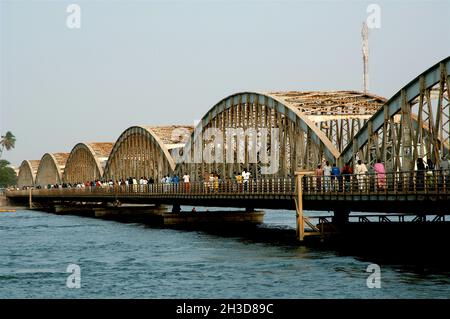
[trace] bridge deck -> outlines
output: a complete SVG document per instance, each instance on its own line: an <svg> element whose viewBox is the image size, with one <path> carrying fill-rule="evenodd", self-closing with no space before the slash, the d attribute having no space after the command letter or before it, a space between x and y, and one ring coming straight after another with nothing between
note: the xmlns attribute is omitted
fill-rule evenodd
<svg viewBox="0 0 450 319"><path fill-rule="evenodd" d="M296 185L293 179L264 179L262 180L251 180L246 184L241 184L231 181L224 181L218 184L206 182L199 182L187 184L160 184L121 186L117 185L100 187L44 189L10 191L5 195L14 201L28 201L31 193L32 202L109 202L161 204L178 205L280 209L295 210ZM303 180L303 207L307 210L334 211L340 210L374 212L402 213L449 214L450 200L450 189L448 185L449 174L439 172L431 176L420 175L414 174L405 175L405 173L387 174L381 182L378 175L367 174L362 177L354 175L333 178L327 177L305 176Z"/></svg>

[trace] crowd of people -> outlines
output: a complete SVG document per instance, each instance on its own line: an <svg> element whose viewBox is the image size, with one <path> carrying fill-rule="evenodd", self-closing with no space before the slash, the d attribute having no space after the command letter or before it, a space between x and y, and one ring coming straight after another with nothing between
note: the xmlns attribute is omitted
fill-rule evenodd
<svg viewBox="0 0 450 319"><path fill-rule="evenodd" d="M105 188L118 187L131 188L133 190L143 190L145 186L159 183L163 190L169 190L171 187L177 189L181 183L184 191L189 192L191 188L190 175L186 173L180 179L180 176L176 174L172 175L164 175L160 180L156 182L154 178L141 177L139 180L135 177L122 178L118 180L109 179L107 180L101 180L99 179L91 181L71 183L49 184L44 187L40 186L35 187L38 189L67 189L100 188ZM204 176L204 190L211 192L218 192L219 186L225 181L216 173L212 172ZM240 174L234 172L232 179L235 185L235 190L247 190L251 174L251 173L244 169Z"/></svg>
<svg viewBox="0 0 450 319"><path fill-rule="evenodd" d="M318 191L326 191L324 192L335 191L350 190L350 188L353 180L351 175L355 175L357 185L359 190L364 190L367 186L367 175L369 172L368 166L359 159L353 170L349 163L347 163L340 169L335 162L332 166L331 166L328 160L324 165L319 164L315 170L316 182L316 187ZM377 187L381 189L386 188L386 170L384 164L378 159L377 162L373 167L373 171L376 175Z"/></svg>
<svg viewBox="0 0 450 319"><path fill-rule="evenodd" d="M101 180L99 179L91 181L71 183L49 184L44 188L48 189L61 188L67 189L76 188L78 189L90 187L111 187L118 186L141 185L154 184L154 180L151 176L150 178L142 177L139 180L134 177L128 177L130 178L115 180L111 179L107 180ZM36 188L40 189L42 188L39 184Z"/></svg>
<svg viewBox="0 0 450 319"><path fill-rule="evenodd" d="M309 184L305 187L311 187L320 192L359 190L364 191L374 187L379 190L387 190L389 180L391 184L393 174L386 171L385 166L379 158L374 165L370 166L359 159L353 168L348 162L340 169L335 162L331 166L329 161L318 165L315 171L315 176L312 180L314 185ZM178 191L182 190L187 193L191 191L191 176L186 172L182 177L176 174L163 176L160 180L156 180L152 177L135 177L121 178L117 180L110 179L106 180L97 180L73 183L49 184L44 187L38 186L35 188L59 189L107 188L116 188L137 191L143 191L155 184L163 191L173 190ZM416 169L413 173L407 172L403 175L396 173L395 178L402 176L407 176L416 189L422 189L427 185L436 185L436 181L441 184L450 185L450 160L446 157L442 157L437 168L430 158L426 162L421 158L417 159ZM230 177L224 178L214 172L204 175L198 183L206 193L216 193L223 190L238 192L247 191L252 181L250 172L244 169L241 173L235 172ZM265 180L273 182L270 178ZM399 179L398 183L404 182Z"/></svg>
<svg viewBox="0 0 450 319"><path fill-rule="evenodd" d="M389 174L386 170L385 166L379 158L376 163L370 167L359 159L353 169L348 162L341 169L334 163L331 167L329 161L326 161L325 165L319 164L315 171L315 187L317 191L349 191L353 186L362 192L372 186L370 177L374 176L374 186L379 190L386 190L388 186L387 183L387 175ZM448 158L443 156L437 169L431 159L427 159L426 164L422 158L417 158L416 168L415 172L396 173L395 178L399 179L398 183L403 183L402 177L407 178L412 186L419 190L425 188L426 185L436 185L436 183L449 185L450 180L450 162Z"/></svg>

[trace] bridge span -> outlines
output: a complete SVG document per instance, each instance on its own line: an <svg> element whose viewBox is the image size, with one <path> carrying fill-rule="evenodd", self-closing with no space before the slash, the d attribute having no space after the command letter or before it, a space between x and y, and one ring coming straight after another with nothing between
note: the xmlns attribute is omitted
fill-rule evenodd
<svg viewBox="0 0 450 319"><path fill-rule="evenodd" d="M239 184L234 181L228 180L222 181L217 187L208 182L191 182L188 189L185 183L160 183L141 185L46 189L7 191L6 196L13 200L20 201L29 201L30 195L33 202L88 202L150 204L180 205L214 207L231 207L253 209L257 208L266 209L279 209L296 210L295 201L298 196L298 188L295 179L281 178L269 179L249 180L248 184ZM388 173L385 187L381 188L376 185L377 176L373 174L365 174L362 182L358 180L359 175L342 176L338 179L326 181L324 177L308 176L303 177L302 194L303 206L304 210L329 211L342 211L400 213L447 214L450 201L450 188L444 171L436 171L434 176L429 176L422 182L416 172ZM329 189L324 188L329 182Z"/></svg>
<svg viewBox="0 0 450 319"><path fill-rule="evenodd" d="M187 125L151 126L133 126L125 130L115 142L79 143L69 152L47 153L39 160L24 160L20 168L17 190L8 192L7 196L14 201L27 201L39 204L63 202L68 203L144 203L172 205L175 212L181 205L241 207L250 211L257 208L295 209L301 239L304 228L303 209L334 212L335 220L346 221L350 212L381 212L389 214L415 213L420 215L435 214L439 220L449 214L450 100L450 56L432 66L413 79L389 99L370 93L351 91L309 91L239 92L225 97L210 108L195 127ZM306 173L331 164L355 166L361 160L370 172L375 163L382 163L384 182L380 184L378 175L359 176L347 173L341 177L310 176ZM190 182L189 189L178 183L158 183L170 175L178 178L189 174ZM151 184L125 187L117 184L131 177L147 179ZM106 181L114 186L77 188L72 186L100 180ZM250 173L250 181L246 185L233 182L233 178L244 170ZM221 183L208 184L210 173L220 178Z"/></svg>
<svg viewBox="0 0 450 319"><path fill-rule="evenodd" d="M297 210L297 228L300 241L305 235L305 223L313 229L318 230L317 226L310 224L308 217L303 215L303 209L313 211L332 211L334 215L333 222L347 223L351 212L374 212L392 216L416 214L420 218L429 215L436 216L435 220L444 221L449 212L450 196L450 171L436 171L431 175L419 171L390 173L382 177L376 174L344 175L332 179L322 176L305 175L301 173L295 178L254 179L241 183L230 180L224 180L217 184L208 182L174 183L159 183L143 185L118 185L97 187L44 189L7 191L6 196L14 202L29 202L30 206L47 207L53 205L68 204L73 205L100 204L114 206L125 204L139 204L172 205L172 212L179 213L182 205L204 207L230 207L245 208L249 213L257 209L274 209Z"/></svg>

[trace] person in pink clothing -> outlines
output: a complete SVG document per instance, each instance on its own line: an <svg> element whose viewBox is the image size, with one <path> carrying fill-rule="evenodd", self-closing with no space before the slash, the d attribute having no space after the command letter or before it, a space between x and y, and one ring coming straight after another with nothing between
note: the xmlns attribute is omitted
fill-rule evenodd
<svg viewBox="0 0 450 319"><path fill-rule="evenodd" d="M377 162L374 166L374 170L376 174L377 181L377 185L379 189L386 189L386 173L384 165L379 158L378 160L377 158Z"/></svg>

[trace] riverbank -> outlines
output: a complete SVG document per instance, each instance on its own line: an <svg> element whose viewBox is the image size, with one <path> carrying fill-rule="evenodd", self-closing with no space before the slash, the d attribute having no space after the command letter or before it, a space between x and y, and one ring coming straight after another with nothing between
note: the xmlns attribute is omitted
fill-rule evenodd
<svg viewBox="0 0 450 319"><path fill-rule="evenodd" d="M26 208L25 206L20 206L11 204L8 200L4 195L0 195L0 212L7 212L11 211L27 209Z"/></svg>

